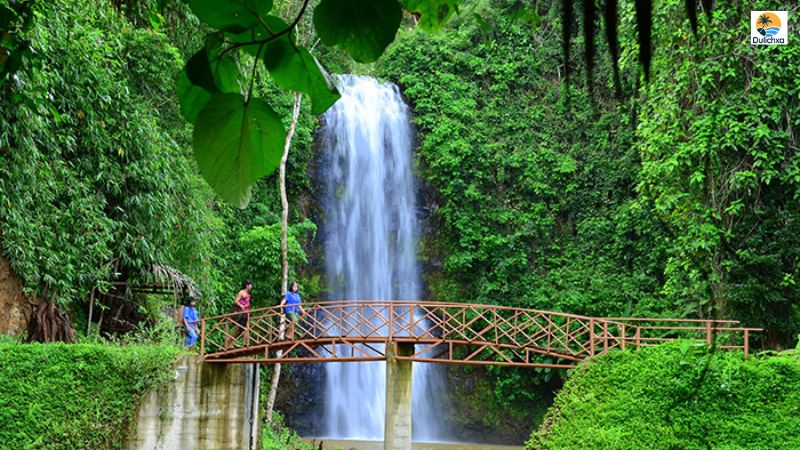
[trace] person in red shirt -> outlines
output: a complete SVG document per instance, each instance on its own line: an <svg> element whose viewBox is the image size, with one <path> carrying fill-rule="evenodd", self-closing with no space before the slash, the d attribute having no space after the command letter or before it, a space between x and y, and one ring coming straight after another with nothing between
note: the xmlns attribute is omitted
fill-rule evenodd
<svg viewBox="0 0 800 450"><path fill-rule="evenodd" d="M233 313L239 313L233 316L233 321L237 324L226 343L226 348L230 348L232 341L234 341L245 331L245 342L248 338L247 328L249 320L249 315L251 295L249 293L253 286L251 280L245 279L242 284L242 288L237 294L230 312Z"/></svg>

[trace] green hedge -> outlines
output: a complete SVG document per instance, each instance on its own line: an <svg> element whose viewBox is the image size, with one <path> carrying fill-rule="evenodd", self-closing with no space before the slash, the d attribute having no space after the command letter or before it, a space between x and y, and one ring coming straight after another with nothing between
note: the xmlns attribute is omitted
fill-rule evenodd
<svg viewBox="0 0 800 450"><path fill-rule="evenodd" d="M116 347L96 344L67 345L63 344L18 344L0 343L0 449L97 449L120 448L129 428L129 423L143 394L170 373L168 369L179 351L168 346L145 347L141 346Z"/></svg>
<svg viewBox="0 0 800 450"><path fill-rule="evenodd" d="M710 355L705 347L683 343L673 343L664 346L632 352L610 354L576 369L559 394L544 423L527 444L527 449L663 449L667 450L716 449L769 449L800 449L800 357L796 353L743 360L741 352L718 351Z"/></svg>

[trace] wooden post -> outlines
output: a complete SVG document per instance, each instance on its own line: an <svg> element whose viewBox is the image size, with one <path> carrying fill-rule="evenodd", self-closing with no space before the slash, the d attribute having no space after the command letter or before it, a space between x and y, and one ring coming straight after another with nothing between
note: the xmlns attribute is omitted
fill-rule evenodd
<svg viewBox="0 0 800 450"><path fill-rule="evenodd" d="M642 327L638 326L636 328L635 338L636 348L637 350L640 349L640 334L641 328Z"/></svg>
<svg viewBox="0 0 800 450"><path fill-rule="evenodd" d="M744 344L743 342L744 356L746 360L748 358L749 350L749 330L745 329L744 332Z"/></svg>
<svg viewBox="0 0 800 450"><path fill-rule="evenodd" d="M594 331L595 323L593 318L590 318L589 323L589 337L590 343L589 341L590 349L590 355L595 355L595 350Z"/></svg>
<svg viewBox="0 0 800 450"><path fill-rule="evenodd" d="M393 306L393 302L389 302L389 315L388 328L389 332L388 333L389 337L388 341L391 341L391 339L393 335L393 321L394 315ZM389 345L388 343L385 345Z"/></svg>
<svg viewBox="0 0 800 450"><path fill-rule="evenodd" d="M710 321L706 321L706 344L710 346L712 343L712 336L711 323Z"/></svg>
<svg viewBox="0 0 800 450"><path fill-rule="evenodd" d="M499 336L498 329L500 321L499 320L499 316L496 309L492 309L493 315L493 322L494 320L493 329L495 334L495 338L494 341L495 345L499 345Z"/></svg>
<svg viewBox="0 0 800 450"><path fill-rule="evenodd" d="M626 341L625 343L626 337L626 331L625 324L621 324L620 326L621 330L621 350L625 352L626 346Z"/></svg>
<svg viewBox="0 0 800 450"><path fill-rule="evenodd" d="M603 328L604 348L604 352L605 354L608 350L608 322L603 321Z"/></svg>
<svg viewBox="0 0 800 450"><path fill-rule="evenodd" d="M204 319L201 323L200 345L200 354L203 355L205 354L205 345L204 347L206 332L206 323Z"/></svg>

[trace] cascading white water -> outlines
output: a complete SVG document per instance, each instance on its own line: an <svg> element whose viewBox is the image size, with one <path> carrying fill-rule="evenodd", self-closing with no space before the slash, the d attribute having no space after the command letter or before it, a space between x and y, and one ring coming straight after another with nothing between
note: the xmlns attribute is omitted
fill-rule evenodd
<svg viewBox="0 0 800 450"><path fill-rule="evenodd" d="M418 225L412 162L413 132L408 108L395 85L360 76L341 76L337 84L343 97L325 114L321 136L323 173L325 177L323 201L325 213L323 232L327 277L331 300L369 299L374 300L418 300L421 292L419 268L415 253L418 240ZM382 439L384 428L385 390L385 363L330 363L326 365L325 417L328 437L354 439ZM442 395L440 375L427 364L415 363L413 378L412 420L415 440L443 440L441 423L442 405L433 404Z"/></svg>

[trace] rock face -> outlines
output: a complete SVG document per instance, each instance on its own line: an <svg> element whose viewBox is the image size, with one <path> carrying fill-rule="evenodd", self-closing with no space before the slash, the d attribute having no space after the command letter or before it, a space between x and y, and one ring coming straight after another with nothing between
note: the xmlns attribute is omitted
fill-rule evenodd
<svg viewBox="0 0 800 450"><path fill-rule="evenodd" d="M326 433L324 418L324 389L326 382L325 378L326 374L323 364L288 364L284 366L276 399L276 407L284 416L287 424L294 429L302 436L320 436Z"/></svg>
<svg viewBox="0 0 800 450"><path fill-rule="evenodd" d="M199 356L182 356L176 365L173 380L164 387L149 392L140 405L125 447L130 450L161 450L182 449L205 450L237 450L250 448L250 421L254 395L259 391L252 383L255 366L240 364L205 364Z"/></svg>
<svg viewBox="0 0 800 450"><path fill-rule="evenodd" d="M0 256L0 334L9 334L16 335L25 331L27 323L27 315L30 309L27 299L23 291L22 282L12 271L8 262L4 257Z"/></svg>

